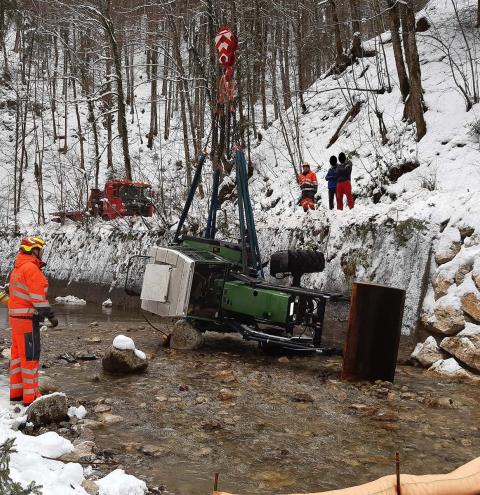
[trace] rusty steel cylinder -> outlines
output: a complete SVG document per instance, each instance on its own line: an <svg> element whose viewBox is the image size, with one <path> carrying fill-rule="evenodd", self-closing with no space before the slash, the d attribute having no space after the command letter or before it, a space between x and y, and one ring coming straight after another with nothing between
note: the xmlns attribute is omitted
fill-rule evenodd
<svg viewBox="0 0 480 495"><path fill-rule="evenodd" d="M405 297L405 290L375 284L355 282L353 286L349 318L348 330L344 352L344 360L342 372L342 379L350 381L371 381L380 380L393 382L394 379L402 325Z"/></svg>

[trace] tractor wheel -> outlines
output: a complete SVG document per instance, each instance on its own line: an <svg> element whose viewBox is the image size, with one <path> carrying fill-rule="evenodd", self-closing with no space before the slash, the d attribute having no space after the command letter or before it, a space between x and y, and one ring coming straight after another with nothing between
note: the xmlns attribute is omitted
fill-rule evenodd
<svg viewBox="0 0 480 495"><path fill-rule="evenodd" d="M283 273L315 273L322 272L325 267L325 258L323 253L318 251L294 250L289 250L287 251L280 251L275 253L271 256L270 267L270 272L272 276Z"/></svg>
<svg viewBox="0 0 480 495"><path fill-rule="evenodd" d="M199 348L203 342L203 336L202 332L195 328L190 324L184 320L180 320L175 325L170 336L170 348L178 350L194 350Z"/></svg>

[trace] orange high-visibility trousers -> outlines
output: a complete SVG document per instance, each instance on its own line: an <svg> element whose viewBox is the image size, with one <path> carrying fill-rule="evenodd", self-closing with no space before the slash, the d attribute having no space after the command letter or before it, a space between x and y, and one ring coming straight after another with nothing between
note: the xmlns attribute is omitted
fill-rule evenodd
<svg viewBox="0 0 480 495"><path fill-rule="evenodd" d="M316 209L316 205L314 199L307 197L302 199L301 198L300 204L303 208L306 213L309 210L314 210Z"/></svg>
<svg viewBox="0 0 480 495"><path fill-rule="evenodd" d="M38 390L38 370L40 354L40 336L39 323L37 320L16 318L10 318L11 334L12 340L10 366L10 400L18 401L22 400L24 405L28 405L41 395Z"/></svg>

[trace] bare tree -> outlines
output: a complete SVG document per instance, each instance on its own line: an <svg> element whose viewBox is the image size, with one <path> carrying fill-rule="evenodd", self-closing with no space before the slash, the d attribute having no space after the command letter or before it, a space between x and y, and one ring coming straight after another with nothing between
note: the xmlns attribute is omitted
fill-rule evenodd
<svg viewBox="0 0 480 495"><path fill-rule="evenodd" d="M405 103L404 116L408 120L416 123L417 139L419 141L425 136L427 129L424 116L423 97L423 92L421 80L421 71L417 47L415 29L415 14L411 0L406 0L402 10L402 19L404 43L405 51L407 55L407 64L409 69L410 83L410 92Z"/></svg>

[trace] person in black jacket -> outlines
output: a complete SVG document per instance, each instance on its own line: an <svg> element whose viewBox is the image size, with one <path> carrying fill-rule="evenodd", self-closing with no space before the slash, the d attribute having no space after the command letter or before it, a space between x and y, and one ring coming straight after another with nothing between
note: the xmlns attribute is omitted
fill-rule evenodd
<svg viewBox="0 0 480 495"><path fill-rule="evenodd" d="M352 163L351 161L347 159L346 155L343 152L339 154L339 164L336 171L337 181L337 186L336 190L337 196L337 207L339 210L343 210L343 196L345 195L347 199L347 203L350 209L354 209L354 201L352 195L351 181Z"/></svg>

